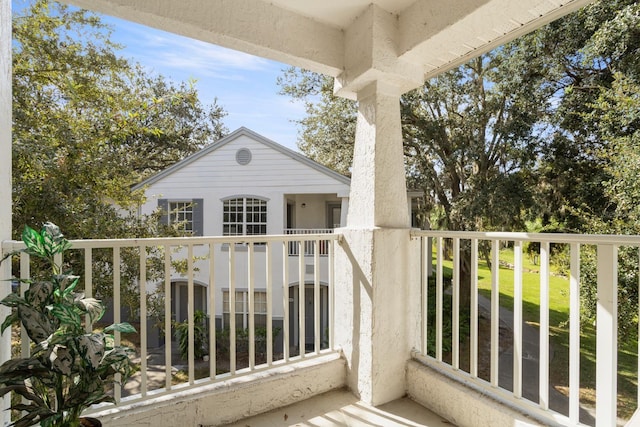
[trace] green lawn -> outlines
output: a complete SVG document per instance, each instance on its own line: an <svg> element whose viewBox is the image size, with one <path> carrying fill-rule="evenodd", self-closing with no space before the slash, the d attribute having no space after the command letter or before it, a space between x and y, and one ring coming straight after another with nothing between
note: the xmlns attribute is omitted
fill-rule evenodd
<svg viewBox="0 0 640 427"><path fill-rule="evenodd" d="M568 386L569 332L568 318L569 314L569 279L559 275L552 265L550 278L549 301L550 336L554 352L554 358L550 367L550 381L565 393ZM629 418L636 409L638 378L637 337L619 344L618 369L618 417ZM594 325L584 323L581 327L581 398L584 403L594 403L595 377L595 345L596 341ZM525 321L535 327L539 327L539 301L540 283L539 266L534 264L528 255L523 255L523 313ZM500 253L499 286L501 306L512 310L514 290L513 270L503 265L515 263L512 249L503 249ZM491 272L486 263L480 259L478 271L480 294L490 298L491 292ZM444 261L445 275L451 276L452 261Z"/></svg>

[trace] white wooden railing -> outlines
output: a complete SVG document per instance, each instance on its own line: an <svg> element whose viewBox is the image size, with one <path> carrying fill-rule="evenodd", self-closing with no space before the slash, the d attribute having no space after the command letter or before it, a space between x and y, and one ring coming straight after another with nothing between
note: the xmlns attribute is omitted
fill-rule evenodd
<svg viewBox="0 0 640 427"><path fill-rule="evenodd" d="M140 401L186 387L224 380L281 365L333 351L333 253L337 235L309 233L272 236L205 237L137 239L73 240L71 249L65 253L65 261L75 260L84 271L84 292L89 297L95 292L94 281L101 272L113 277L110 284L114 322L130 320L121 317L122 298L121 291L131 283L123 283L123 258L125 250L130 259L133 250L138 270L134 285L140 290L136 308L140 321L138 330L140 345L136 355L140 365L137 392L132 394L118 385L113 392L116 401ZM160 355L164 357L164 384L151 386L148 360L155 350L147 346L147 336L150 331L145 320L150 314L146 296L157 287L163 289L165 296L170 296L172 283L177 278L187 283L187 316L189 344L188 355L185 368L186 380L181 381L174 376L173 365L186 362L176 360L176 341L172 331L171 298L164 298L164 306L161 314L164 320L164 348ZM216 316L221 317L222 289L229 291L229 331L235 331L243 327L236 324L235 290L247 291L248 295L248 327L241 339L234 333L228 333L228 354L220 355L215 340ZM213 291L207 292L206 311L208 315L208 362L195 360L194 337L195 283L204 283ZM259 290L266 293L266 354L257 354L254 291ZM314 316L314 342L305 344L305 292L313 292ZM292 284L307 284L299 287L298 319L291 319L289 289ZM299 262L290 262L289 251L292 245L312 248L310 257L301 257ZM31 262L27 253L21 253L17 277L27 278L30 274ZM5 253L25 248L22 242L8 241L1 244ZM326 299L328 307L321 309L321 277L328 292ZM160 271L161 279L149 280L153 268ZM326 330L321 330L321 310L326 310L325 318ZM281 319L282 330L274 330L273 319ZM246 349L240 354L238 339L246 340ZM187 269L179 274L175 271L177 261ZM330 261L321 263L320 256L324 250ZM294 337L289 324L295 324L299 335ZM28 351L28 338L23 338L23 351ZM103 255L98 268L95 261L98 253ZM123 338L116 332L116 345ZM108 253L108 262L104 262L104 251ZM278 337L279 349L273 347ZM225 276L224 283L215 282ZM314 266L309 273L308 265Z"/></svg>
<svg viewBox="0 0 640 427"><path fill-rule="evenodd" d="M329 240L320 240L317 244L312 240L307 240L302 243L304 256L309 256L314 255L316 246L317 248L318 246L320 255L326 256L329 252L329 246L328 244ZM285 235L298 235L321 234L332 234L334 229L285 229ZM297 256L301 253L300 244L296 241L291 241L289 244L289 256Z"/></svg>
<svg viewBox="0 0 640 427"><path fill-rule="evenodd" d="M433 366L455 375L503 401L507 401L541 418L565 425L581 425L582 421L600 427L616 426L617 420L618 300L618 250L623 247L640 247L640 236L624 236L434 231L414 231L411 238L420 240L422 266L423 323L422 344L416 357ZM564 292L568 292L569 355L567 368L569 373L568 396L568 410L557 410L554 400L559 398L550 385L550 326L549 309L552 244L563 244L569 246L569 268ZM596 401L595 416L587 421L580 403L581 370L580 366L581 346L580 307L581 270L580 250L587 246L595 247L597 272L596 378ZM539 242L539 301L537 354L523 354L523 327L528 328L523 310L523 245L527 242ZM469 359L468 366L461 367L461 305L461 273L462 253L468 254L470 276ZM500 287L501 279L499 249L506 244L513 246L513 278L501 278L513 281L513 308L506 309L500 305ZM490 353L488 378L481 378L479 374L482 352L478 321L484 306L490 314ZM500 371L500 325L505 315L512 318L510 325L513 355L510 372ZM491 258L490 293L488 300L479 295L479 244L489 249ZM530 357L538 358L538 373L526 371L532 365L523 363ZM445 265L452 268L451 286L445 286ZM451 332L450 336L444 332L444 316L450 316ZM429 324L428 309L435 304L435 324ZM443 342L451 339L451 351L444 355ZM444 298L451 298L451 311L445 313ZM538 379L534 398L526 393ZM445 246L451 256L445 259Z"/></svg>

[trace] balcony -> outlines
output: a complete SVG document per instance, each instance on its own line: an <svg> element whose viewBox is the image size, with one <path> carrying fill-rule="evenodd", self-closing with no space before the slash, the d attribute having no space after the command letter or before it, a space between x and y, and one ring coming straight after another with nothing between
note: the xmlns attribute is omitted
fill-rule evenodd
<svg viewBox="0 0 640 427"><path fill-rule="evenodd" d="M119 405L98 407L90 410L109 426L129 425L141 420L159 425L222 425L318 396L314 402L338 400L326 412L351 405L375 417L390 416L339 391L351 387L349 376L357 358L376 357L362 350L343 351L341 332L350 328L336 303L336 260L341 251L349 253L349 243L342 234L312 233L232 238L210 237L74 241L67 260L83 270L85 294L96 293L93 284L109 277L110 303L115 321L128 320L139 321L139 337L115 337L135 345L139 374L113 392ZM414 409L417 403L430 410L455 425L623 425L626 421L617 417L619 405L628 418L638 405L635 395L630 404L617 384L637 380L618 370L618 360L631 351L637 367L637 349L617 341L617 288L618 252L640 247L640 237L545 234L412 231L408 237L409 292L407 305L420 304L420 317L406 327L415 329L413 351L391 348L403 361L404 387ZM176 260L186 260L187 311L188 351L181 356L175 340L171 297L151 307L148 296L160 289L160 295L170 295ZM591 331L580 330L581 250L596 254L598 308L596 327ZM289 277L292 242L300 249L309 247L313 278L309 282L304 262L294 262L298 277ZM538 272L525 268L525 244L534 243ZM245 289L250 296L258 290L265 293L264 307L251 296L242 305L235 298L237 289ZM196 330L207 330L206 357L197 359ZM555 272L553 266L561 246L568 259L566 276ZM31 269L29 256L23 253L14 265L19 265L18 277L28 277ZM147 338L156 325L163 329L163 346L149 346ZM223 288L228 291L228 324L221 325ZM469 272L469 310L464 309L464 263ZM200 303L208 315L206 324L196 324L193 315ZM566 302L566 320L558 324L557 298ZM206 281L205 301L197 301L197 284ZM3 242L5 252L22 248L22 242ZM214 264L222 246L228 247L223 264ZM124 281L133 265L138 270L133 284ZM580 396L590 389L595 397L595 407ZM307 283L298 289L295 300L288 290L293 283ZM208 278L201 277L200 264L208 264ZM242 277L234 272L239 264L248 271ZM263 315L267 320L263 331L256 322ZM231 332L222 340L219 334L223 327ZM548 338L566 333L566 341ZM218 272L215 265L226 265L226 272ZM328 260L324 274L320 259ZM241 242L247 250L235 251ZM595 341L584 338L593 332ZM246 324L237 320L243 313ZM566 370L566 378L556 372Z"/></svg>
<svg viewBox="0 0 640 427"><path fill-rule="evenodd" d="M298 256L302 253L306 256L313 256L315 252L316 248L318 248L319 254L323 256L328 255L328 248L329 250L328 240L319 240L315 241L306 240L302 241L290 241L288 245L289 251L289 256ZM330 234L335 231L332 229L285 229L284 231L286 235L297 235L320 234Z"/></svg>

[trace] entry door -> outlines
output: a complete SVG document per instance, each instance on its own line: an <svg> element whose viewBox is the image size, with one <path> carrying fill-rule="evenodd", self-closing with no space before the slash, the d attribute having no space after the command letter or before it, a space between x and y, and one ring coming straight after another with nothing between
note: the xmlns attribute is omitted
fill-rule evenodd
<svg viewBox="0 0 640 427"><path fill-rule="evenodd" d="M341 226L341 204L337 203L329 203L328 206L327 224L327 228L332 229L336 228Z"/></svg>
<svg viewBox="0 0 640 427"><path fill-rule="evenodd" d="M304 297L305 303L304 329L305 345L305 351L313 351L315 343L315 330L314 319L315 315L314 296L314 285L307 285L305 288L305 293ZM289 288L289 314L290 312L289 324L291 351L296 351L299 344L299 289L297 285ZM320 338L321 344L321 348L327 348L328 342L328 289L326 285L321 285L320 292L320 329L321 333Z"/></svg>

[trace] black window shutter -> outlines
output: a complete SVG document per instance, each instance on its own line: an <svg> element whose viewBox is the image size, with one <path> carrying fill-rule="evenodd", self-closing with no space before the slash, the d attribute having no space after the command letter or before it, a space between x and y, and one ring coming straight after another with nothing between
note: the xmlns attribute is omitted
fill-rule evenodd
<svg viewBox="0 0 640 427"><path fill-rule="evenodd" d="M203 199L193 199L192 204L193 202L193 235L198 236L204 236L203 229L203 210L204 206Z"/></svg>

